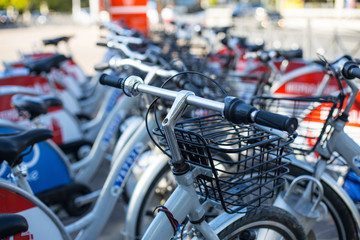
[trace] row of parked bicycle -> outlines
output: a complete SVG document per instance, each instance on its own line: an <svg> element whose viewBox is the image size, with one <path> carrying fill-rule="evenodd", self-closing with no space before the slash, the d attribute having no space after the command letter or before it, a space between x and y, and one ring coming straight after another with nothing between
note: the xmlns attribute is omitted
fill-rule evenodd
<svg viewBox="0 0 360 240"><path fill-rule="evenodd" d="M5 69L1 76L0 139L0 152L3 161L0 167L0 238L49 239L97 239L106 226L119 198L123 197L127 205L124 228L118 236L130 239L359 239L360 216L357 204L360 200L360 169L358 82L360 76L359 63L350 56L344 56L331 63L322 56L314 61L303 59L301 50L293 51L265 50L265 45L249 44L246 38L232 37L228 29L206 29L196 26L197 32L184 40L182 31L192 32L190 28L179 26L169 31L154 32L152 40L117 22L110 22L102 26L109 33L97 44L108 49L104 57L95 67L99 74L88 79L70 56L55 52L34 53L23 55L18 61L4 63ZM89 185L101 167L109 163L110 169L100 190L93 190ZM57 45L69 42L69 36L43 40L44 45ZM195 38L204 40L207 44L200 49L192 43ZM65 212L68 217L77 217L70 224L61 217Z"/></svg>

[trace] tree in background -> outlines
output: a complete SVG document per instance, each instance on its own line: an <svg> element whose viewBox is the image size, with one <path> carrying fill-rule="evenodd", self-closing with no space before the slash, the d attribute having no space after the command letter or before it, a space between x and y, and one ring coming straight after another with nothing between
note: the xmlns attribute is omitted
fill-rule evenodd
<svg viewBox="0 0 360 240"><path fill-rule="evenodd" d="M45 2L48 6L50 11L67 12L71 12L72 4L72 0L0 0L0 9L6 9L10 7L14 7L15 8L20 12L27 10L27 9L31 11L35 10L39 10L41 4Z"/></svg>
<svg viewBox="0 0 360 240"><path fill-rule="evenodd" d="M51 11L66 12L71 12L72 10L72 0L47 0L48 6Z"/></svg>
<svg viewBox="0 0 360 240"><path fill-rule="evenodd" d="M22 11L30 6L30 1L28 0L0 0L0 9L7 9L9 7L14 7L19 10L17 11Z"/></svg>

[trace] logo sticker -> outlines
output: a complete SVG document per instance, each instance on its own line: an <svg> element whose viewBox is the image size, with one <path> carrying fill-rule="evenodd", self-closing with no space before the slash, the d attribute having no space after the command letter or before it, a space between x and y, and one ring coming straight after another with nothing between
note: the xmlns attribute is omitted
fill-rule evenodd
<svg viewBox="0 0 360 240"><path fill-rule="evenodd" d="M137 143L133 150L132 150L127 158L124 163L120 170L116 179L114 185L112 189L112 193L113 195L117 195L131 167L137 158L143 148L144 145L141 143Z"/></svg>

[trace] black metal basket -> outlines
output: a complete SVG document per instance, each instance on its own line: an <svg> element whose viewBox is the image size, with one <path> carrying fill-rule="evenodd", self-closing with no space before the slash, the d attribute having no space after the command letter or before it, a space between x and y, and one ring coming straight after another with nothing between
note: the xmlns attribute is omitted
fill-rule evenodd
<svg viewBox="0 0 360 240"><path fill-rule="evenodd" d="M283 159L289 154L285 149L295 137L292 135L286 140L265 131L253 125L247 125L233 124L225 120L219 115L214 114L205 117L188 119L180 122L175 126L175 133L180 150L182 155L187 162L201 167L204 172L196 178L197 192L204 199L210 199L220 203L226 212L230 213L241 212L247 212L257 207L263 202L273 197L274 191L285 183L282 177L288 170L285 166L289 161ZM162 129L153 130L157 135L164 136ZM162 138L162 143L166 144L165 138Z"/></svg>
<svg viewBox="0 0 360 240"><path fill-rule="evenodd" d="M298 135L295 141L290 145L294 149L294 153L299 157L308 158L315 150L316 146L325 142L332 130L328 123L331 118L335 118L340 112L339 110L342 105L342 99L340 95L338 96L328 96L306 97L296 97L292 98L280 97L254 97L251 104L259 109L273 112L297 118L299 123L297 131Z"/></svg>

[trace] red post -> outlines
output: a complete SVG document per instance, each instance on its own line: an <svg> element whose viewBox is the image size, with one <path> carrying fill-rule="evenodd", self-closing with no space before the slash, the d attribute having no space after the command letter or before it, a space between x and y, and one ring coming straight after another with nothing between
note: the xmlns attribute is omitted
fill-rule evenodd
<svg viewBox="0 0 360 240"><path fill-rule="evenodd" d="M148 35L148 21L146 13L147 13L147 0L111 0L109 8L110 18L112 20L123 20L127 26L137 30L146 36Z"/></svg>

